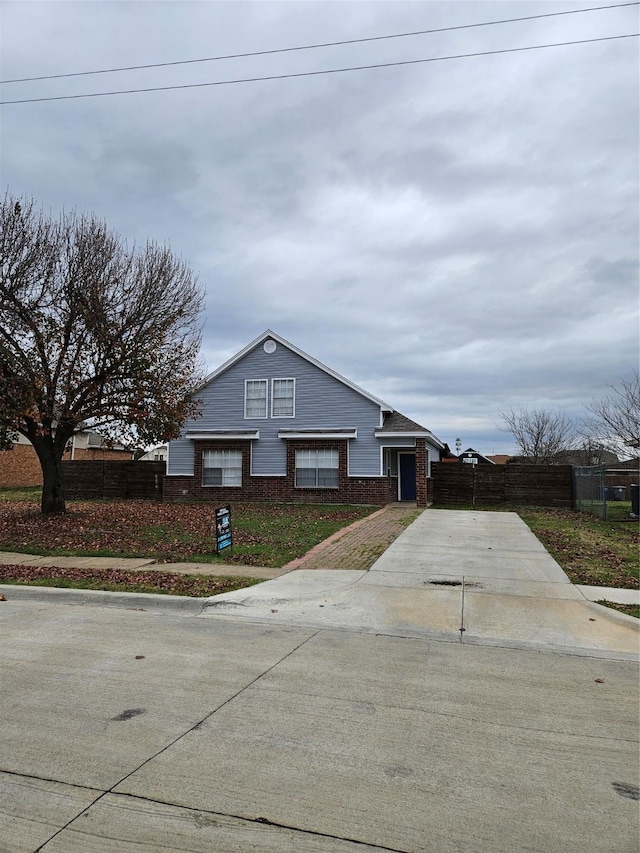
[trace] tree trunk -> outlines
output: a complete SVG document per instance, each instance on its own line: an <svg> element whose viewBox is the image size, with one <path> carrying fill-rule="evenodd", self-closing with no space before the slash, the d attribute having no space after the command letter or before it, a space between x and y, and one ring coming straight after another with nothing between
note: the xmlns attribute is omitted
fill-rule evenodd
<svg viewBox="0 0 640 853"><path fill-rule="evenodd" d="M43 475L43 484L41 502L41 514L66 513L66 507L62 477L61 459L55 457L55 453L51 453L51 457L45 460L40 459Z"/></svg>
<svg viewBox="0 0 640 853"><path fill-rule="evenodd" d="M65 442L62 435L57 434L55 438L49 434L35 435L30 438L40 461L43 477L43 483L41 503L41 514L65 513L66 509L62 476L62 456L64 452Z"/></svg>

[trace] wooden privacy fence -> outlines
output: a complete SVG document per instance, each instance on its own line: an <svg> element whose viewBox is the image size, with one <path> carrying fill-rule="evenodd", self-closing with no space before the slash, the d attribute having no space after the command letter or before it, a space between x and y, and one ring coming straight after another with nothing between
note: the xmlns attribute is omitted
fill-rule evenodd
<svg viewBox="0 0 640 853"><path fill-rule="evenodd" d="M66 499L97 499L101 498L124 499L162 499L162 482L166 468L166 463L157 461L66 461L62 463L63 477Z"/></svg>
<svg viewBox="0 0 640 853"><path fill-rule="evenodd" d="M432 466L434 504L439 505L509 504L572 508L572 466L528 465L473 465L461 463L437 463Z"/></svg>

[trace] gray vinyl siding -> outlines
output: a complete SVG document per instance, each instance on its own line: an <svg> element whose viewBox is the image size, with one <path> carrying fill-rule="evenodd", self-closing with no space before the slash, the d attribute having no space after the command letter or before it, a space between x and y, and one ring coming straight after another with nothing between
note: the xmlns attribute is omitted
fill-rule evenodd
<svg viewBox="0 0 640 853"><path fill-rule="evenodd" d="M204 432L213 429L237 430L258 429L261 437L252 444L252 474L257 475L286 475L286 440L278 438L278 430L333 429L357 428L358 438L349 440L349 473L353 476L380 476L380 444L373 434L380 424L380 409L378 405L280 344L274 353L266 354L261 343L199 391L202 416L186 423L184 429ZM269 416L271 407L271 383L272 379L295 378L295 417L244 419L245 379L269 379ZM193 441L180 439L170 444L168 471L170 475L193 474Z"/></svg>
<svg viewBox="0 0 640 853"><path fill-rule="evenodd" d="M192 476L194 472L194 445L193 441L181 438L170 442L169 441L167 459L166 475L175 475Z"/></svg>

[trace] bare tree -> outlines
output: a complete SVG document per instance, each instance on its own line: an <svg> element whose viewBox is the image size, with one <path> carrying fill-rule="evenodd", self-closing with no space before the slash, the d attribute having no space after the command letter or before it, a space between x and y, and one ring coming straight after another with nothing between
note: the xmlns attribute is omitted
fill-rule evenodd
<svg viewBox="0 0 640 853"><path fill-rule="evenodd" d="M571 448L575 440L575 429L572 421L563 413L559 411L522 407L517 410L512 409L499 415L503 423L497 427L501 430L513 434L522 457L532 464L553 464L560 452Z"/></svg>
<svg viewBox="0 0 640 853"><path fill-rule="evenodd" d="M203 297L191 270L167 248L148 243L143 249L131 248L96 218L67 213L55 221L36 209L33 201L6 196L0 207L0 437L6 448L18 432L28 438L37 453L43 472L42 513L65 511L61 461L68 439L87 425L111 438L144 445L176 437L184 420L195 412L194 390L200 378L197 374L200 337L198 322Z"/></svg>
<svg viewBox="0 0 640 853"><path fill-rule="evenodd" d="M585 407L594 416L589 423L592 434L608 448L627 458L640 450L640 374L636 369L629 380L623 380L616 386L609 386L613 393L600 400L594 400Z"/></svg>

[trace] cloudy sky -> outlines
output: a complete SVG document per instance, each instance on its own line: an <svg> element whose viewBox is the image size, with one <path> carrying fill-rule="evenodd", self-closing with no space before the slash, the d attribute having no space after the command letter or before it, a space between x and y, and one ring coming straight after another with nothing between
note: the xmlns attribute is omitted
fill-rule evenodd
<svg viewBox="0 0 640 853"><path fill-rule="evenodd" d="M1 80L167 63L446 28L441 32L264 55L1 85L2 102L177 85L190 88L0 106L0 183L13 194L31 196L56 216L63 207L95 213L128 240L165 242L190 263L207 293L203 355L211 371L268 327L454 445L456 439L486 454L516 451L511 437L496 429L500 411L517 406L560 408L577 417L584 402L605 395L608 385L629 377L638 363L639 39L633 38L328 74L194 87L200 84L437 58L636 33L640 30L637 6L475 27L471 24L588 8L597 2L368 2L155 2L2 2Z"/></svg>

